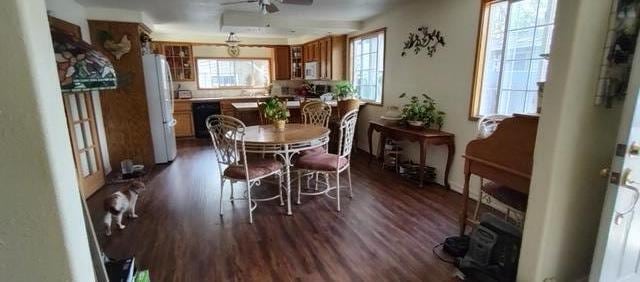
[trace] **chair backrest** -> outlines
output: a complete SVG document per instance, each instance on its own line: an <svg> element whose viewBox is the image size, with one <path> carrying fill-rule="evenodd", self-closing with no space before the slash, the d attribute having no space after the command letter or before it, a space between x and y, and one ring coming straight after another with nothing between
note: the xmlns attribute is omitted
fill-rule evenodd
<svg viewBox="0 0 640 282"><path fill-rule="evenodd" d="M345 157L349 158L352 151L357 121L358 115L358 109L355 109L346 113L342 118L340 124L340 133L338 151L338 155L341 157Z"/></svg>
<svg viewBox="0 0 640 282"><path fill-rule="evenodd" d="M489 137L496 129L499 124L505 119L512 117L507 115L486 115L481 118L478 123L478 127L477 138L482 139Z"/></svg>
<svg viewBox="0 0 640 282"><path fill-rule="evenodd" d="M266 104L263 102L258 101L257 103L258 113L258 120L260 125L266 125L270 123L269 119L266 117L266 113L265 110Z"/></svg>
<svg viewBox="0 0 640 282"><path fill-rule="evenodd" d="M218 162L218 163L226 165L237 165L244 161L246 160L245 145L244 139L246 128L243 122L233 117L221 115L212 115L207 118L206 125L210 134Z"/></svg>
<svg viewBox="0 0 640 282"><path fill-rule="evenodd" d="M303 123L317 126L328 127L331 116L331 106L326 103L319 101L312 102L306 103L303 106L301 111L303 119Z"/></svg>

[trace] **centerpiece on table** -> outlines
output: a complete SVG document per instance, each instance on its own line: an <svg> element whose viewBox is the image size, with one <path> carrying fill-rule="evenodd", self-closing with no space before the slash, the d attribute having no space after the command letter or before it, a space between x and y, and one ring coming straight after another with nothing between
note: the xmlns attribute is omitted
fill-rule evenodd
<svg viewBox="0 0 640 282"><path fill-rule="evenodd" d="M269 97L262 105L264 112L264 116L272 122L276 130L283 131L285 128L286 123L290 115L289 111L287 107L286 101L282 101L275 97Z"/></svg>
<svg viewBox="0 0 640 282"><path fill-rule="evenodd" d="M338 112L339 116L342 116L352 109L356 109L360 106L357 91L355 87L351 83L347 81L341 81L336 84L335 87L334 99L338 100L337 104Z"/></svg>
<svg viewBox="0 0 640 282"><path fill-rule="evenodd" d="M403 120L405 120L410 126L422 128L422 127L431 128L436 125L439 131L443 125L445 113L437 109L435 100L426 94L422 94L421 96L412 96L409 101L409 103L404 105L401 111ZM402 93L399 98L407 97L406 93Z"/></svg>

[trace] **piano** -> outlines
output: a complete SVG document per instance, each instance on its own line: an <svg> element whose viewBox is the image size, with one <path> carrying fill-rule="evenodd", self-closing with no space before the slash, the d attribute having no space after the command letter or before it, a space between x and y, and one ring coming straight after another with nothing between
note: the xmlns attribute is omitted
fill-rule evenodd
<svg viewBox="0 0 640 282"><path fill-rule="evenodd" d="M484 139L477 139L468 143L463 157L465 161L464 169L465 179L463 192L464 198L463 208L460 218L460 235L464 234L467 223L474 223L472 219L468 218L469 186L470 175L475 175L523 193L528 194L530 185L534 151L538 122L538 115L513 114L513 117L502 120L493 133Z"/></svg>

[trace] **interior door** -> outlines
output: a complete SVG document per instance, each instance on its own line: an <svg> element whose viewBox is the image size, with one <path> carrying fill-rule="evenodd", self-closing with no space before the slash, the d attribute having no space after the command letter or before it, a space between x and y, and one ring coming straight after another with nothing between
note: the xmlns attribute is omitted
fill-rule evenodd
<svg viewBox="0 0 640 282"><path fill-rule="evenodd" d="M612 161L610 179L604 204L598 236L590 276L590 281L622 282L627 281L640 281L640 208L638 203L640 195L640 102L638 98L640 88L640 43L636 49L631 76L618 135L618 145Z"/></svg>
<svg viewBox="0 0 640 282"><path fill-rule="evenodd" d="M90 92L86 92L78 93L64 94L64 102L69 132L71 139L77 175L80 187L87 198L105 184L105 179L96 127L93 103Z"/></svg>

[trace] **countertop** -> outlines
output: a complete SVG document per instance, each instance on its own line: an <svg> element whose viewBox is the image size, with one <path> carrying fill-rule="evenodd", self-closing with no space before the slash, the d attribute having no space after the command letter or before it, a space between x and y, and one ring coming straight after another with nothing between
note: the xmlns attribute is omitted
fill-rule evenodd
<svg viewBox="0 0 640 282"><path fill-rule="evenodd" d="M228 100L237 100L254 99L258 100L259 99L265 99L271 97L269 96L257 95L255 96L238 96L216 97L202 98L180 99L175 99L176 104L177 103L197 103L212 102L216 102ZM292 98L296 96L290 95L282 95L276 97L283 98Z"/></svg>
<svg viewBox="0 0 640 282"><path fill-rule="evenodd" d="M241 111L257 111L258 108L257 103L252 103L240 102L238 103L232 103L232 105L236 110ZM300 107L300 101L288 101L287 104L287 108L290 109L299 109ZM337 107L337 101L329 101L325 103L329 104L332 107ZM361 106L367 104L364 102L360 102Z"/></svg>

